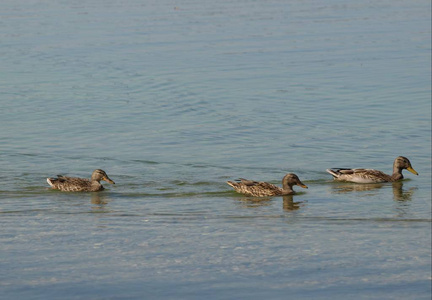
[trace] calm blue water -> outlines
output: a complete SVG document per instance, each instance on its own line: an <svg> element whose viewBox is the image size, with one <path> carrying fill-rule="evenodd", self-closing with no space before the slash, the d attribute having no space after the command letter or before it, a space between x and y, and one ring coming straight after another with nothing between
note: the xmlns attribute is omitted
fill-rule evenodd
<svg viewBox="0 0 432 300"><path fill-rule="evenodd" d="M0 299L292 299L431 299L431 1L243 1L79 1L5 0L0 3ZM399 184L359 185L334 183L324 169L332 167L366 167L391 172L393 160L398 155L408 156L420 177L405 171L406 180ZM241 177L278 183L286 172L295 172L309 188L290 198L255 199L234 193L224 181ZM88 177L95 168L103 168L116 183L100 193L64 193L49 190L45 178L59 174Z"/></svg>

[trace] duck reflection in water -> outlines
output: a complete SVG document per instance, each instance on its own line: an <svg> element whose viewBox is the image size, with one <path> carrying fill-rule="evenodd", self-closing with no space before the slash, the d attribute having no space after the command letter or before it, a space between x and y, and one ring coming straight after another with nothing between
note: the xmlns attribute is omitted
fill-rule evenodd
<svg viewBox="0 0 432 300"><path fill-rule="evenodd" d="M294 202L293 195L286 195L288 196L283 196L283 210L288 211L292 211L300 209L300 207L304 206L305 201Z"/></svg>
<svg viewBox="0 0 432 300"><path fill-rule="evenodd" d="M417 189L416 187L412 187L407 190L403 189L403 182L394 182L393 184L392 182L393 192L393 199L396 201L404 202L405 201L411 201L415 190Z"/></svg>
<svg viewBox="0 0 432 300"><path fill-rule="evenodd" d="M378 183L366 184L362 184L348 183L345 182L337 184L331 186L332 190L333 193L337 193L337 194L341 193L360 192L367 191L371 191L380 189L385 185L383 184Z"/></svg>
<svg viewBox="0 0 432 300"><path fill-rule="evenodd" d="M104 207L109 201L107 197L107 195L105 195L98 193L91 193L91 203L96 206L92 206L92 209L96 210L100 210L105 208Z"/></svg>
<svg viewBox="0 0 432 300"><path fill-rule="evenodd" d="M242 207L259 207L270 206L272 198L270 197L259 197L261 198L255 197L240 197L242 198L238 198L238 200L240 203Z"/></svg>
<svg viewBox="0 0 432 300"><path fill-rule="evenodd" d="M262 198L254 197L241 197L241 198L237 200L240 201L241 205L246 208L250 208L263 207L272 205L274 198L268 197L260 197ZM297 210L304 205L304 201L294 202L293 195L287 195L282 197L283 199L283 210L288 211L292 211Z"/></svg>
<svg viewBox="0 0 432 300"><path fill-rule="evenodd" d="M384 183L366 184L344 183L336 184L337 185L332 185L332 192L337 194L355 192L359 192L376 191L384 187L389 186L389 184ZM408 190L403 190L403 181L392 182L393 199L397 201L410 201L414 192L415 188L411 188ZM371 194L366 194L369 195Z"/></svg>

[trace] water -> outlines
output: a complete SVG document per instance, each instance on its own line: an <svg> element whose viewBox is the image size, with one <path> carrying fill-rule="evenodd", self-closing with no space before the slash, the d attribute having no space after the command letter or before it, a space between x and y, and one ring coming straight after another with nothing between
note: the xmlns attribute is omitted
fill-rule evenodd
<svg viewBox="0 0 432 300"><path fill-rule="evenodd" d="M0 106L0 181L0 293L6 299L204 299L336 299L357 298L380 299L431 299L431 108L430 1L422 1L206 1L86 1L4 1L0 4ZM334 183L324 169L331 167L371 167L390 173L393 161L398 154L409 157L419 176L406 172L403 183L364 186ZM224 181L241 177L278 183L286 172L295 172L309 188L290 198L255 199L235 194ZM103 168L117 184L100 193L63 193L47 189L46 177L58 174L88 177L95 168Z"/></svg>

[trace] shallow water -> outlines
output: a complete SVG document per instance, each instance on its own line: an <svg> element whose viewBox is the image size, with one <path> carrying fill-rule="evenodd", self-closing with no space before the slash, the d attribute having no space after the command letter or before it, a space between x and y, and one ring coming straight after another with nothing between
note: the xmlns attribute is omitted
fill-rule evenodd
<svg viewBox="0 0 432 300"><path fill-rule="evenodd" d="M4 1L0 4L0 90L0 163L0 293L7 299L44 299L64 297L71 299L245 299L345 299L349 297L375 299L431 299L431 110L430 1L391 1L369 2L347 1L189 1L174 4L168 1L92 1L82 2L25 0ZM324 169L332 167L371 167L389 172L397 155L408 156L420 176L404 171L405 181L393 184L361 185L333 182ZM296 188L297 196L260 199L235 194L224 181L241 177L278 183L286 172L295 172L310 189ZM58 174L88 177L95 168L103 168L116 183L100 193L63 193L47 189L46 177Z"/></svg>

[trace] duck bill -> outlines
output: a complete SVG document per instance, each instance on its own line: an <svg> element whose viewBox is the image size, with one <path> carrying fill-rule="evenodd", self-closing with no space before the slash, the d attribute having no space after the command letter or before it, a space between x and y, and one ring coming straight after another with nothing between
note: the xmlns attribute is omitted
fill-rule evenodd
<svg viewBox="0 0 432 300"><path fill-rule="evenodd" d="M308 189L308 186L307 186L301 182L300 181L297 185L303 188Z"/></svg>
<svg viewBox="0 0 432 300"><path fill-rule="evenodd" d="M407 168L408 171L416 175L419 175L417 171L415 171L411 166Z"/></svg>
<svg viewBox="0 0 432 300"><path fill-rule="evenodd" d="M107 176L101 179L111 184L115 184L115 182L108 177Z"/></svg>

